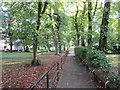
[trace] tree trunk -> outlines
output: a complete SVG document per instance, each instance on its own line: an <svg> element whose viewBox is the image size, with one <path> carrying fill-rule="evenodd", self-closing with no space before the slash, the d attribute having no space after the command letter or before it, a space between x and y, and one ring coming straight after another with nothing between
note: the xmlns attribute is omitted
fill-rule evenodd
<svg viewBox="0 0 120 90"><path fill-rule="evenodd" d="M61 53L62 52L61 47L61 40L59 28L58 29L58 39L59 49L59 53Z"/></svg>
<svg viewBox="0 0 120 90"><path fill-rule="evenodd" d="M49 35L47 35L45 36L46 40L46 43L48 50L49 53L51 51L49 41Z"/></svg>
<svg viewBox="0 0 120 90"><path fill-rule="evenodd" d="M77 46L79 46L80 42L79 38L80 40L80 36L78 28L78 24L77 17L79 10L78 12L78 7L76 2L76 6L77 10L75 16L75 27L76 31L77 35L76 33L77 41Z"/></svg>
<svg viewBox="0 0 120 90"><path fill-rule="evenodd" d="M118 9L119 7L118 12L118 45L119 55L120 53L120 0L118 3ZM120 76L120 64L119 62L118 65L118 73ZM118 59L119 61L120 62L120 59Z"/></svg>
<svg viewBox="0 0 120 90"><path fill-rule="evenodd" d="M12 38L10 38L10 53L12 53L12 49L13 43L12 42Z"/></svg>
<svg viewBox="0 0 120 90"><path fill-rule="evenodd" d="M10 49L10 53L12 53L12 45L13 47L12 39L13 33L11 28L10 30L11 23L8 24L8 28L9 32L8 30L9 41ZM11 21L11 18L10 19Z"/></svg>
<svg viewBox="0 0 120 90"><path fill-rule="evenodd" d="M54 36L56 36L53 25L52 24L52 29L54 42L55 46L55 51L56 51L55 55L59 55L58 43L58 39Z"/></svg>
<svg viewBox="0 0 120 90"><path fill-rule="evenodd" d="M88 46L92 46L92 17L91 13L92 7L92 2L90 0L88 3L88 24L89 22L88 29Z"/></svg>
<svg viewBox="0 0 120 90"><path fill-rule="evenodd" d="M58 43L55 41L55 48L56 52L55 55L59 55Z"/></svg>
<svg viewBox="0 0 120 90"><path fill-rule="evenodd" d="M57 24L54 25L58 28L57 29L58 40L58 44L59 52L60 54L62 52L61 47L61 42L60 29L60 23L61 25L60 17L58 13L55 13L56 16L57 14L57 20L56 18ZM58 11L57 10L57 12L58 12Z"/></svg>
<svg viewBox="0 0 120 90"><path fill-rule="evenodd" d="M106 50L107 39L107 35L109 20L108 22L109 18L110 6L110 2L105 2L104 7L103 15L102 20L100 34L99 45L99 49L105 52Z"/></svg>
<svg viewBox="0 0 120 90"><path fill-rule="evenodd" d="M50 46L51 45L47 44L48 52L50 52L51 51Z"/></svg>
<svg viewBox="0 0 120 90"><path fill-rule="evenodd" d="M66 45L64 43L64 52L66 49Z"/></svg>
<svg viewBox="0 0 120 90"><path fill-rule="evenodd" d="M33 60L36 60L36 56L37 48L37 44L35 43L33 43Z"/></svg>
<svg viewBox="0 0 120 90"><path fill-rule="evenodd" d="M85 15L86 7L86 3L84 1L84 8L83 9L81 21L81 26L80 24L81 28L81 31L84 32L84 29L83 22L85 18L84 15ZM85 43L84 38L85 40L84 36L81 35L81 46L85 46Z"/></svg>
<svg viewBox="0 0 120 90"><path fill-rule="evenodd" d="M81 46L84 46L85 48L85 42L83 37L81 37Z"/></svg>
<svg viewBox="0 0 120 90"><path fill-rule="evenodd" d="M61 42L59 44L59 53L62 53Z"/></svg>

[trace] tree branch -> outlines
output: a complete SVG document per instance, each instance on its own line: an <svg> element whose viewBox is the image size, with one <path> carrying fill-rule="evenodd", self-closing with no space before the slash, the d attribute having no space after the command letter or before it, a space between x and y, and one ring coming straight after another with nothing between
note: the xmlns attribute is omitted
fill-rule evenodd
<svg viewBox="0 0 120 90"><path fill-rule="evenodd" d="M96 0L96 3L93 15L93 20L95 15L96 14L97 6L98 2L97 1L99 0Z"/></svg>
<svg viewBox="0 0 120 90"><path fill-rule="evenodd" d="M46 0L45 5L44 3L44 7L41 13L42 14L44 14L48 4L48 0Z"/></svg>

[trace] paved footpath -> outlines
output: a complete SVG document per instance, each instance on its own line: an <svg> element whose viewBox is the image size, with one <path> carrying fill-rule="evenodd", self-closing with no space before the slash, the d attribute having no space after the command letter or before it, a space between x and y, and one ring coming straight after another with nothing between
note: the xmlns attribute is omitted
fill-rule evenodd
<svg viewBox="0 0 120 90"><path fill-rule="evenodd" d="M67 59L65 63L63 74L58 83L57 88L96 88L93 81L90 77L87 71L86 72L86 68L82 65L80 64L79 60L76 60L73 53L75 53L71 50L69 55L68 55Z"/></svg>

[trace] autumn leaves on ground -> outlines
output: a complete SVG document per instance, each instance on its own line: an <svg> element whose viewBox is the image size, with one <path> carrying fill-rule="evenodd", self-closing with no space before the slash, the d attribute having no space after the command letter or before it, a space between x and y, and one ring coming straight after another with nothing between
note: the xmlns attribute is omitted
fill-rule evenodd
<svg viewBox="0 0 120 90"><path fill-rule="evenodd" d="M48 54L48 53L41 55L37 56L39 61L40 59L42 64L41 66L31 66L30 64L32 59L32 55L20 55L16 56L8 55L3 55L2 60L3 64L2 71L2 87L5 88L28 88L39 79L41 75L54 63L56 62L54 61L60 60L60 59L64 53L62 53L58 56L59 55L54 55L53 51L51 55L51 53ZM44 78L40 84L35 87L39 88L43 88L45 87L45 83L43 83L47 80L45 79ZM6 58L6 56L8 57L10 58ZM50 76L53 74L51 73L50 73L51 75Z"/></svg>

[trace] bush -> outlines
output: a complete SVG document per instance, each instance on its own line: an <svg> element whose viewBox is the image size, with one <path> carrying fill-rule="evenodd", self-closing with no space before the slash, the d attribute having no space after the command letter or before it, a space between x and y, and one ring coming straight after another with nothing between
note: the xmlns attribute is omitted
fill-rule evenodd
<svg viewBox="0 0 120 90"><path fill-rule="evenodd" d="M97 50L93 48L93 49L86 47L79 46L75 47L75 55L79 56L79 57L87 63L87 65L93 67L97 69L101 69L102 70L102 74L106 75L105 76L105 78L103 75L103 79L104 78L107 80L112 81L112 85L113 83L116 87L117 86L119 85L120 77L120 76L115 74L116 73L111 72L111 70L109 69L111 69L109 64L108 63L108 59L106 57L105 53L104 53L101 51Z"/></svg>
<svg viewBox="0 0 120 90"><path fill-rule="evenodd" d="M82 60L86 60L86 63L90 66L96 68L105 68L109 67L107 58L106 57L105 53L103 53L102 51L94 50L90 49L92 48L86 47L79 46L75 47L75 55L79 56Z"/></svg>
<svg viewBox="0 0 120 90"><path fill-rule="evenodd" d="M76 46L75 49L75 55L78 56L83 60L86 58L87 53L89 49L88 47L78 46Z"/></svg>
<svg viewBox="0 0 120 90"><path fill-rule="evenodd" d="M100 51L94 50L90 50L87 54L86 60L89 66L90 64L91 67L98 68L105 68L109 67L107 58L106 57L105 53L104 53Z"/></svg>

